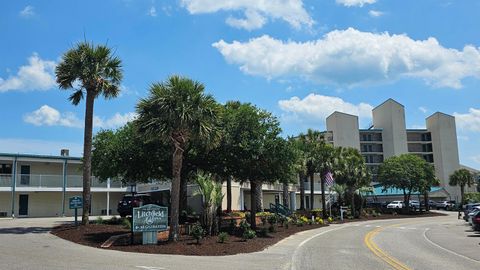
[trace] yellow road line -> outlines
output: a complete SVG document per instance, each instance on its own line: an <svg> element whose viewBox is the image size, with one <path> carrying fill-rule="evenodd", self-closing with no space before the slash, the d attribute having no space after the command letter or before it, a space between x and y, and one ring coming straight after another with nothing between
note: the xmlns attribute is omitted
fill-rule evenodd
<svg viewBox="0 0 480 270"><path fill-rule="evenodd" d="M378 257L384 261L392 267L393 269L398 270L411 270L409 267L402 263L397 259L391 256L384 251L382 250L374 243L372 239L381 231L388 227L394 227L406 224L407 223L400 223L402 224L397 224L385 227L383 227L377 228L371 231L365 236L364 241L365 245ZM407 222L410 223L412 222Z"/></svg>

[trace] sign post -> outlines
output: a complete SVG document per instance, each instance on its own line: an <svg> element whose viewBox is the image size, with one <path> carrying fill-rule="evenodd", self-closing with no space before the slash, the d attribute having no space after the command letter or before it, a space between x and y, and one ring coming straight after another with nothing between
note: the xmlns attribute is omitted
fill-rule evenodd
<svg viewBox="0 0 480 270"><path fill-rule="evenodd" d="M78 226L78 213L77 209L83 207L83 201L81 197L77 196L69 198L69 209L74 209L75 217L75 226Z"/></svg>
<svg viewBox="0 0 480 270"><path fill-rule="evenodd" d="M133 215L132 228L133 232L142 232L142 245L151 244L157 244L157 231L166 231L168 227L168 208L150 204L144 206L136 208L133 208Z"/></svg>

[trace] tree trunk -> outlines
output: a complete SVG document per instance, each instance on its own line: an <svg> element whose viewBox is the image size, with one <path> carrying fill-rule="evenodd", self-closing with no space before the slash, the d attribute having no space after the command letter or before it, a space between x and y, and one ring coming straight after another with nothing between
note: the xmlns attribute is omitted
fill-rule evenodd
<svg viewBox="0 0 480 270"><path fill-rule="evenodd" d="M263 194L262 185L261 183L257 183L256 188L256 193L255 193L257 198L256 199L256 209L258 212L262 212L264 211L263 198Z"/></svg>
<svg viewBox="0 0 480 270"><path fill-rule="evenodd" d="M94 101L95 97L92 91L87 91L85 117L84 138L83 161L83 190L82 194L83 198L82 225L88 225L89 221L90 208L91 202L91 165L92 143L93 116L94 105Z"/></svg>
<svg viewBox="0 0 480 270"><path fill-rule="evenodd" d="M299 172L299 177L300 195L300 210L305 210L305 182L302 174L300 173ZM292 209L295 210L297 209Z"/></svg>
<svg viewBox="0 0 480 270"><path fill-rule="evenodd" d="M180 194L181 176L181 172L183 160L183 139L179 134L173 138L173 141L175 148L173 155L172 164L172 173L171 196L171 207L170 220L169 241L177 241L179 228L178 224L179 220L179 208Z"/></svg>
<svg viewBox="0 0 480 270"><path fill-rule="evenodd" d="M425 210L428 211L430 210L429 201L428 191L427 190L424 194L424 198Z"/></svg>
<svg viewBox="0 0 480 270"><path fill-rule="evenodd" d="M327 216L326 206L325 189L325 177L323 176L321 176L321 191L322 209L322 218L326 218Z"/></svg>
<svg viewBox="0 0 480 270"><path fill-rule="evenodd" d="M310 209L313 210L314 208L314 173L311 173L310 176Z"/></svg>
<svg viewBox="0 0 480 270"><path fill-rule="evenodd" d="M232 210L232 176L228 176L226 179L227 187L227 211L229 214Z"/></svg>
<svg viewBox="0 0 480 270"><path fill-rule="evenodd" d="M465 202L464 201L464 190L465 186L464 185L460 185L461 200L460 207L464 207L463 206Z"/></svg>
<svg viewBox="0 0 480 270"><path fill-rule="evenodd" d="M253 181L250 181L251 199L251 209L250 213L251 215L250 220L251 228L255 230L256 228L256 218L257 206L256 208L257 202L256 203L257 195L256 196L257 189L257 183Z"/></svg>
<svg viewBox="0 0 480 270"><path fill-rule="evenodd" d="M283 197L282 200L283 205L287 207L288 208L290 208L288 201L288 192L289 184L287 183L283 183L282 196Z"/></svg>
<svg viewBox="0 0 480 270"><path fill-rule="evenodd" d="M188 208L188 191L187 189L188 183L186 175L186 173L182 173L180 184L180 192L179 207L179 211L180 213Z"/></svg>

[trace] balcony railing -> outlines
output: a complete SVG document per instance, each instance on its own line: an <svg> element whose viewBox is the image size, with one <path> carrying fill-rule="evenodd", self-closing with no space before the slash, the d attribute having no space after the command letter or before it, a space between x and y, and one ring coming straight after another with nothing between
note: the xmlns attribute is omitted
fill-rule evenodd
<svg viewBox="0 0 480 270"><path fill-rule="evenodd" d="M30 174L18 174L16 180L16 187L23 187L46 188L63 188L63 175L52 175ZM66 188L83 188L83 176L77 175L66 175ZM12 183L12 174L0 174L0 187L11 187ZM107 188L107 182L102 182L96 177L92 176L91 183L91 188ZM111 181L110 188L123 188L121 182L117 181Z"/></svg>

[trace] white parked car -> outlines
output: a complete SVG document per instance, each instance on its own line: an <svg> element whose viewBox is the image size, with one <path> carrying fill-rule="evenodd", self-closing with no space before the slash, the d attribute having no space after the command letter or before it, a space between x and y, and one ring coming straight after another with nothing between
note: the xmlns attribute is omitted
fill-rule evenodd
<svg viewBox="0 0 480 270"><path fill-rule="evenodd" d="M387 210L388 209L403 208L404 204L402 201L394 201L390 202L387 206Z"/></svg>

